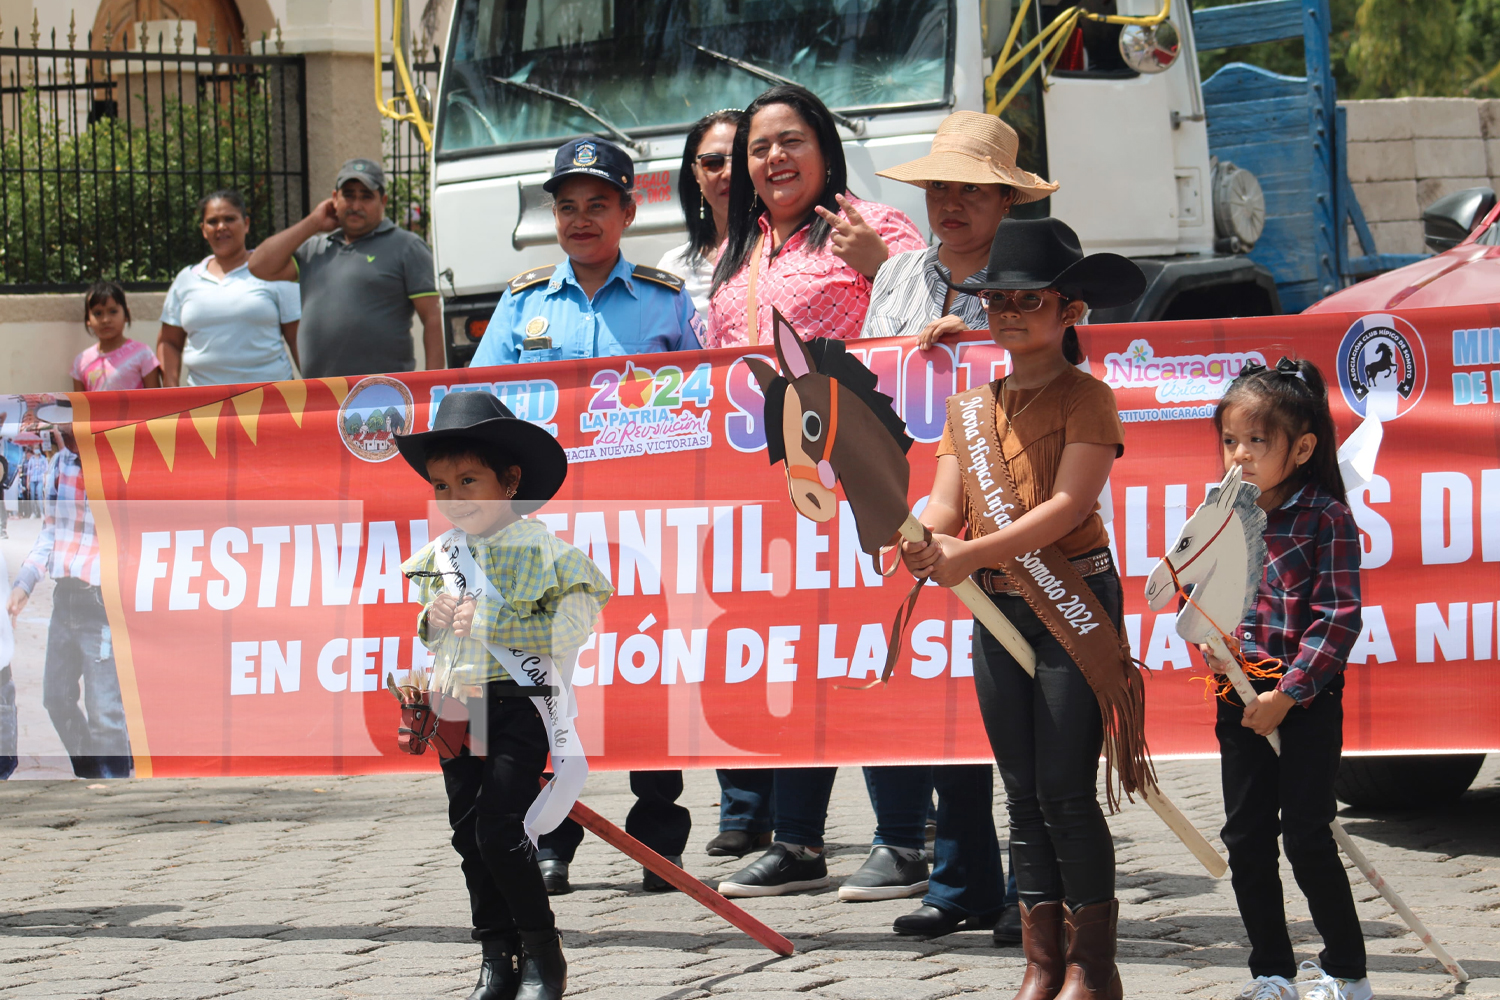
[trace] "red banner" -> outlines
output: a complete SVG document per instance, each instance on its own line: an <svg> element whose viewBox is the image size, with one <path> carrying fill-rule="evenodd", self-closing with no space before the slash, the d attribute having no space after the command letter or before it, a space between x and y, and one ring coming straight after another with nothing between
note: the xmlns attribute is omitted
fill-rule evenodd
<svg viewBox="0 0 1500 1000"><path fill-rule="evenodd" d="M911 578L884 579L859 550L848 508L826 525L797 517L765 452L759 391L741 358L764 348L261 385L73 395L75 429L102 548L102 584L138 775L346 772L433 767L396 751L397 709L384 683L425 659L400 561L446 528L423 481L395 453L392 434L424 429L445 393L486 388L559 437L572 462L562 493L539 514L560 537L588 551L618 588L577 671L582 732L593 766L603 769L991 760L972 690L971 617L945 590L923 592L910 641L888 687L853 690L876 674L886 655L886 627ZM1126 631L1148 666L1149 741L1157 757L1214 752L1213 711L1172 615L1148 612L1140 591L1163 546L1222 473L1210 416L1215 401L1244 361L1308 356L1327 373L1341 441L1372 411L1385 421L1374 478L1351 499L1364 535L1365 629L1349 665L1344 743L1350 751L1500 750L1500 685L1495 684L1500 563L1500 310L1410 311L1397 316L1312 316L1084 328L1091 371L1115 387L1128 441L1110 481L1111 532L1126 591ZM895 401L912 434L912 503L927 493L947 395L1007 372L1007 355L984 338L919 353L908 340L851 344Z"/></svg>

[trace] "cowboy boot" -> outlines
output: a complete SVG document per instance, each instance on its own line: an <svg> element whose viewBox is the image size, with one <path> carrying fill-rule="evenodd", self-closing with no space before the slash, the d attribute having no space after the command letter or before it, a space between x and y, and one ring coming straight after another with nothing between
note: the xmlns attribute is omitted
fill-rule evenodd
<svg viewBox="0 0 1500 1000"><path fill-rule="evenodd" d="M514 1000L559 1000L563 997L567 979L567 966L562 952L560 937L556 930L520 932L523 954L519 989Z"/></svg>
<svg viewBox="0 0 1500 1000"><path fill-rule="evenodd" d="M1055 1000L1123 1000L1123 987L1116 963L1118 899L1106 902L1084 906L1075 911L1064 908L1067 940L1066 957L1067 968L1063 988Z"/></svg>
<svg viewBox="0 0 1500 1000"><path fill-rule="evenodd" d="M1065 973L1063 928L1064 904L1060 901L1048 901L1028 908L1024 903L1020 904L1022 931L1022 946L1027 962L1020 989L1014 1000L1054 1000L1064 983Z"/></svg>
<svg viewBox="0 0 1500 1000"><path fill-rule="evenodd" d="M504 938L482 941L483 957L478 982L467 1000L514 1000L520 983L521 948L519 937L512 932Z"/></svg>

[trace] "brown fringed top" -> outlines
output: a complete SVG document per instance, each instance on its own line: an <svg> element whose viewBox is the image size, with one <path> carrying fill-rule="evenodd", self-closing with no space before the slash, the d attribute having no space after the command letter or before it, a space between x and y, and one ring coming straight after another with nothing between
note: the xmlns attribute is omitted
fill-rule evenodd
<svg viewBox="0 0 1500 1000"><path fill-rule="evenodd" d="M1029 510L1051 498L1064 447L1070 443L1116 445L1118 455L1123 453L1124 431L1111 387L1076 368L1068 368L1041 389L1001 391L999 384L994 391L1005 407L997 406L997 425L1001 434L1002 451L1017 491ZM1072 558L1108 545L1108 534L1097 511L1054 544L1064 556ZM956 454L951 438L952 428L948 425L936 451L937 456ZM1006 416L1005 409L1016 415L1014 426Z"/></svg>

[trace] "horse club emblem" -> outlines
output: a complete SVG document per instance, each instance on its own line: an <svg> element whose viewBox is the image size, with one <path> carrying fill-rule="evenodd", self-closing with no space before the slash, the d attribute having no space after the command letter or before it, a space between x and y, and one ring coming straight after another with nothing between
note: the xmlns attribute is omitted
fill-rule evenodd
<svg viewBox="0 0 1500 1000"><path fill-rule="evenodd" d="M411 430L414 414L414 401L409 389L400 381L384 376L369 376L359 381L352 387L338 411L338 430L345 445L358 458L371 462L384 462L396 456L395 436Z"/></svg>
<svg viewBox="0 0 1500 1000"><path fill-rule="evenodd" d="M580 167L591 167L596 164L598 157L596 144L589 142L581 142L575 149L573 165Z"/></svg>
<svg viewBox="0 0 1500 1000"><path fill-rule="evenodd" d="M1393 420L1416 405L1424 393L1427 378L1425 349L1416 328L1403 318L1384 314L1371 314L1363 317L1353 323L1343 337L1337 354L1339 382L1346 401L1352 410L1361 417L1372 414L1383 421Z"/></svg>
<svg viewBox="0 0 1500 1000"><path fill-rule="evenodd" d="M879 392L877 376L847 353L842 341L817 338L804 343L778 310L773 316L774 346L783 376L757 357L745 359L763 392L767 451L773 465L784 461L790 497L797 511L816 523L833 520L839 507L835 486L842 479L863 550L875 557L908 518L909 464L905 455L914 442L893 407L893 399Z"/></svg>

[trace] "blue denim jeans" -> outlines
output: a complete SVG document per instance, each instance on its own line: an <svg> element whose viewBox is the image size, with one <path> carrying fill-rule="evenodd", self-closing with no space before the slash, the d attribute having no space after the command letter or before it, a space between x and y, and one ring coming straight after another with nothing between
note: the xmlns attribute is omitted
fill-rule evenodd
<svg viewBox="0 0 1500 1000"><path fill-rule="evenodd" d="M865 779L877 820L874 843L919 850L925 846L925 826L934 789L938 795L933 864L924 903L963 916L995 915L1006 903L1006 881L993 819L993 767L989 765L940 765L865 767Z"/></svg>
<svg viewBox="0 0 1500 1000"><path fill-rule="evenodd" d="M786 843L815 848L824 847L824 833L829 802L837 768L832 767L803 767L799 768L775 768L774 773L774 803L775 839Z"/></svg>
<svg viewBox="0 0 1500 1000"><path fill-rule="evenodd" d="M721 792L719 828L721 832L740 831L756 834L770 832L774 827L773 804L775 770L766 768L747 769L718 769L716 773Z"/></svg>
<svg viewBox="0 0 1500 1000"><path fill-rule="evenodd" d="M71 578L58 579L54 592L43 678L43 703L71 759L75 776L86 778L118 778L131 776L133 765L110 632L100 589ZM82 685L83 707L78 704Z"/></svg>
<svg viewBox="0 0 1500 1000"><path fill-rule="evenodd" d="M0 780L8 779L14 772L18 763L18 729L15 687L10 666L0 667Z"/></svg>

